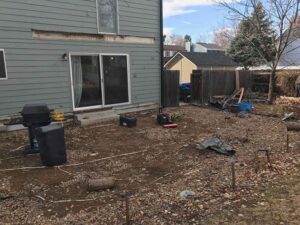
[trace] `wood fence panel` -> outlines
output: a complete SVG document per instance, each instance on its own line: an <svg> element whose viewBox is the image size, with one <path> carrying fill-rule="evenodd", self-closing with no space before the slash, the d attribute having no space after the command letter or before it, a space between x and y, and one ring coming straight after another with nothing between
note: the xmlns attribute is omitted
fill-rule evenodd
<svg viewBox="0 0 300 225"><path fill-rule="evenodd" d="M195 70L191 75L191 103L196 105L200 105L203 104L203 84L203 79L202 72L198 70Z"/></svg>
<svg viewBox="0 0 300 225"><path fill-rule="evenodd" d="M179 71L174 71L166 70L163 75L162 82L162 103L163 107L177 107L179 106L180 92L180 75Z"/></svg>
<svg viewBox="0 0 300 225"><path fill-rule="evenodd" d="M213 96L224 95L230 95L234 92L235 88L236 78L235 71L211 71L209 70L205 71L201 71L197 70L193 72L191 79L192 97L191 102L194 104L207 104L213 100Z"/></svg>

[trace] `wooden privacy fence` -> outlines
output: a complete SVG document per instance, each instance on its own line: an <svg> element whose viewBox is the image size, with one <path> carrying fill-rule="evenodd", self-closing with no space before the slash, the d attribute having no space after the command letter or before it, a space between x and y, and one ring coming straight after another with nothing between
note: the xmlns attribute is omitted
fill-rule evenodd
<svg viewBox="0 0 300 225"><path fill-rule="evenodd" d="M268 91L269 82L270 74L269 72L253 71L239 71L237 72L236 73L236 89L238 89L242 87L246 89L247 90L249 89L254 92L267 93Z"/></svg>
<svg viewBox="0 0 300 225"><path fill-rule="evenodd" d="M205 71L195 70L191 75L191 104L205 104L211 102L213 96L224 95L230 95L234 92L236 83L236 78L235 71Z"/></svg>
<svg viewBox="0 0 300 225"><path fill-rule="evenodd" d="M175 71L165 70L162 79L162 106L165 107L175 107L179 106L180 92L179 81L180 83L180 75L179 71Z"/></svg>
<svg viewBox="0 0 300 225"><path fill-rule="evenodd" d="M269 73L258 71L208 71L194 70L191 76L191 103L196 104L206 104L212 101L214 96L218 96L231 95L234 91L241 88L245 88L245 90L250 90L253 92L267 93L268 91Z"/></svg>

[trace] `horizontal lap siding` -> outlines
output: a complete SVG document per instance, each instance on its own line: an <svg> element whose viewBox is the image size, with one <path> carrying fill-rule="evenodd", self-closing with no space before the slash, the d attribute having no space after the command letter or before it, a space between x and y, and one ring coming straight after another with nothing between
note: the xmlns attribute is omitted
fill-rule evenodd
<svg viewBox="0 0 300 225"><path fill-rule="evenodd" d="M62 107L67 111L72 111L71 88L69 61L63 61L61 57L64 53L77 52L122 53L130 55L130 59L132 98L133 103L159 102L160 96L160 58L159 35L159 0L120 0L119 4L120 14L120 34L155 38L155 45L108 43L98 41L54 41L33 39L31 29L37 29L53 31L61 31L96 34L97 30L95 4L95 0L0 0L0 49L4 47L6 54L8 80L0 80L0 116L19 112L26 103L46 102L51 108Z"/></svg>
<svg viewBox="0 0 300 225"><path fill-rule="evenodd" d="M56 0L0 0L0 12L1 18L0 23L0 27L19 28L69 32L88 33L97 33L97 23L96 0ZM159 0L142 1L136 0L119 0L119 17L120 35L133 35L145 37L159 37Z"/></svg>

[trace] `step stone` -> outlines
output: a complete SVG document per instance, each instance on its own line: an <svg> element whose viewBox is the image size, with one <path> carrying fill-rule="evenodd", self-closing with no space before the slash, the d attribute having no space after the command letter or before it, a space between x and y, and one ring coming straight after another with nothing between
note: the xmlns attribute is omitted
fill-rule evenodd
<svg viewBox="0 0 300 225"><path fill-rule="evenodd" d="M142 104L140 105L134 105L126 107L124 107L114 108L114 111L118 114L122 114L138 112L147 111L157 109L159 108L158 104Z"/></svg>
<svg viewBox="0 0 300 225"><path fill-rule="evenodd" d="M93 118L98 117L106 117L106 116L115 114L116 113L112 110L106 110L104 111L100 111L87 113L77 114L75 115L75 119L78 121L85 119Z"/></svg>
<svg viewBox="0 0 300 225"><path fill-rule="evenodd" d="M79 120L80 127L81 126L83 127L96 124L106 122L115 121L119 120L120 116L115 114L111 114L113 115L101 116L99 116L95 117L97 116L86 118L88 119L83 119Z"/></svg>
<svg viewBox="0 0 300 225"><path fill-rule="evenodd" d="M92 112L88 113L77 114L75 115L75 119L79 124L81 126L87 126L99 123L107 122L112 121L116 121L120 119L120 115L122 114L138 112L147 111L151 110L158 109L159 105L154 103L145 103L147 104L130 105L115 107L115 108L103 111Z"/></svg>

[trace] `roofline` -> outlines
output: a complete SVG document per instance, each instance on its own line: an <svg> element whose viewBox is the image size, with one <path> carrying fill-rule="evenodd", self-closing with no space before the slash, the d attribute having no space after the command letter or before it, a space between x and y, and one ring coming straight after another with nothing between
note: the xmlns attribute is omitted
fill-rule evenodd
<svg viewBox="0 0 300 225"><path fill-rule="evenodd" d="M216 45L218 44L206 43L202 42L198 42L195 44L201 45L205 48L211 50L215 50L226 51L226 49L222 48L223 47ZM207 47L202 44L213 45L218 46L216 47Z"/></svg>
<svg viewBox="0 0 300 225"><path fill-rule="evenodd" d="M185 58L193 64L198 68L198 66L193 62L185 56L180 52L177 52L172 58L168 60L168 62L164 65L164 69L179 53L182 57L184 57Z"/></svg>

